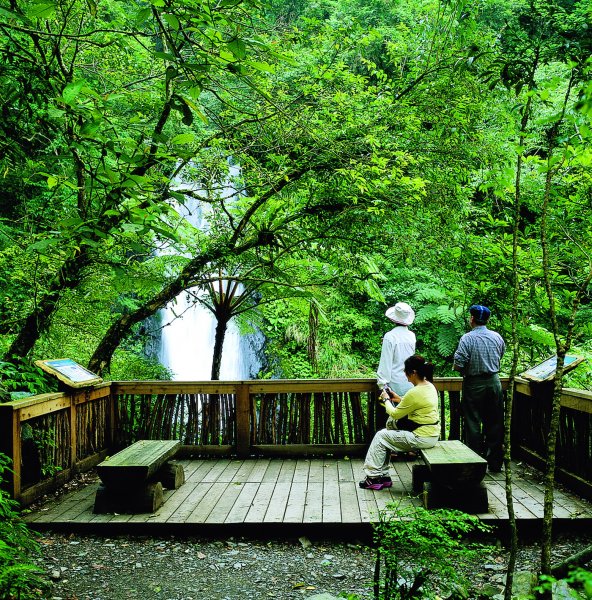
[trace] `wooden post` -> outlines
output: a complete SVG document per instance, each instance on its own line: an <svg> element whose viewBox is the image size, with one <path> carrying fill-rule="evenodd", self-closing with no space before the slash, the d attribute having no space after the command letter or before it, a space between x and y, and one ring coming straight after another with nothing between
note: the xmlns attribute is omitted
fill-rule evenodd
<svg viewBox="0 0 592 600"><path fill-rule="evenodd" d="M445 391L439 391L439 397L440 419L440 440L446 440L446 421L445 398Z"/></svg>
<svg viewBox="0 0 592 600"><path fill-rule="evenodd" d="M106 442L110 452L113 449L115 441L115 426L116 404L116 395L114 394L112 384L109 389L109 396L108 407L109 413L107 417L109 423L105 423L105 427L107 428Z"/></svg>
<svg viewBox="0 0 592 600"><path fill-rule="evenodd" d="M461 414L460 403L461 401L460 396L460 392L453 391L449 391L449 405L450 419L449 440L461 440Z"/></svg>
<svg viewBox="0 0 592 600"><path fill-rule="evenodd" d="M15 409L12 413L12 457L13 463L12 467L13 471L13 488L12 492L15 500L19 500L21 492L21 465L22 461L21 442L21 430L20 411Z"/></svg>
<svg viewBox="0 0 592 600"><path fill-rule="evenodd" d="M247 458L250 454L250 387L248 383L243 382L237 385L235 398L236 406L236 450L238 458Z"/></svg>
<svg viewBox="0 0 592 600"><path fill-rule="evenodd" d="M2 487L8 492L11 497L15 499L20 492L20 425L19 412L9 403L4 404L0 404L0 452L8 457L13 462L10 466L12 471L5 471L3 475L3 480Z"/></svg>
<svg viewBox="0 0 592 600"><path fill-rule="evenodd" d="M70 462L69 466L72 467L76 464L77 460L77 424L76 411L77 401L80 394L71 391L70 396L69 416L70 426ZM88 399L88 392L87 397Z"/></svg>

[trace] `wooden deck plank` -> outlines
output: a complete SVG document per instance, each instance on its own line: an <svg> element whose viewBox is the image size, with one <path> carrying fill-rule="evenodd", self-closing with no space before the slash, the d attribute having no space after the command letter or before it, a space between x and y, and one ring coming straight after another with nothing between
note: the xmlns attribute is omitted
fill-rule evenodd
<svg viewBox="0 0 592 600"><path fill-rule="evenodd" d="M505 487L498 480L493 480L487 483L488 497L491 495L496 498L506 507L505 496ZM528 520L536 518L538 516L526 507L514 496L514 512L517 519L524 519ZM505 518L507 518L507 509L505 510L506 514Z"/></svg>
<svg viewBox="0 0 592 600"><path fill-rule="evenodd" d="M96 491L98 484L92 488L94 488L94 493L84 496L75 503L69 505L68 509L59 515L60 520L73 522L86 520L88 513L93 511Z"/></svg>
<svg viewBox="0 0 592 600"><path fill-rule="evenodd" d="M291 482L286 482L278 481L275 485L269 505L264 517L264 521L267 523L279 523L283 522L285 513L289 498L291 486Z"/></svg>
<svg viewBox="0 0 592 600"><path fill-rule="evenodd" d="M255 464L247 479L248 483L254 482L261 483L270 462L270 459L256 459Z"/></svg>
<svg viewBox="0 0 592 600"><path fill-rule="evenodd" d="M293 483L307 483L309 478L309 474L310 466L311 461L307 459L298 459L296 462L295 472L293 478Z"/></svg>
<svg viewBox="0 0 592 600"><path fill-rule="evenodd" d="M278 459L274 459L269 461L269 463L263 477L262 482L269 483L275 483L278 479L279 475L283 462L282 460Z"/></svg>
<svg viewBox="0 0 592 600"><path fill-rule="evenodd" d="M503 501L490 491L490 486L499 484L494 480L489 480L487 474L483 482L486 486L488 491L488 512L477 516L483 519L487 518L491 520L508 519L508 513L505 500L505 487L501 488L504 495L504 499Z"/></svg>
<svg viewBox="0 0 592 600"><path fill-rule="evenodd" d="M201 500L187 518L184 522L191 523L205 523L207 519L212 511L220 501L222 497L228 488L228 484L224 482L217 482L212 484L208 491L201 496Z"/></svg>
<svg viewBox="0 0 592 600"><path fill-rule="evenodd" d="M161 510L166 503L171 497L175 492L175 490L165 490L163 496L164 494L164 503L156 512L152 513L135 513L129 516L127 523L148 523L152 521L161 521Z"/></svg>
<svg viewBox="0 0 592 600"><path fill-rule="evenodd" d="M326 461L324 465L323 482L322 522L326 523L342 523L339 476L337 462L333 461Z"/></svg>
<svg viewBox="0 0 592 600"><path fill-rule="evenodd" d="M296 464L296 460L288 459L284 460L277 478L278 483L292 483L295 472Z"/></svg>
<svg viewBox="0 0 592 600"><path fill-rule="evenodd" d="M197 510L201 501L208 493L213 483L208 483L201 482L193 484L190 495L185 497L185 500L171 515L166 518L165 522L170 523L183 523L188 521L192 513ZM187 481L184 485L188 485Z"/></svg>
<svg viewBox="0 0 592 600"><path fill-rule="evenodd" d="M240 523L244 522L249 511L252 505L260 484L255 482L248 482L240 485L240 493L233 506L224 520L224 523Z"/></svg>
<svg viewBox="0 0 592 600"><path fill-rule="evenodd" d="M255 461L251 460L245 460L241 461L241 465L234 477L232 481L234 482L245 483L248 479L252 472L255 466Z"/></svg>
<svg viewBox="0 0 592 600"><path fill-rule="evenodd" d="M319 482L319 473L318 468L315 471L315 480L309 480L307 488L306 498L303 519L303 523L322 523L323 507L323 485L322 480ZM312 472L312 464L311 466L311 474Z"/></svg>
<svg viewBox="0 0 592 600"><path fill-rule="evenodd" d="M300 459L299 459L295 472L284 516L284 523L302 523L304 518L304 513L306 501L307 489L307 481L296 481L297 476L303 472L299 470ZM306 471L308 474L308 465L306 465Z"/></svg>
<svg viewBox="0 0 592 600"><path fill-rule="evenodd" d="M192 461L197 464L195 468L188 468L186 472L186 479L185 483L198 483L202 481L205 477L213 468L215 464L215 461L211 461Z"/></svg>
<svg viewBox="0 0 592 600"><path fill-rule="evenodd" d="M362 522L356 489L351 481L339 481L339 493L341 513L342 522L354 523L358 523Z"/></svg>
<svg viewBox="0 0 592 600"><path fill-rule="evenodd" d="M412 473L412 468L413 464L419 464L419 461L402 461L396 463L396 475L399 479L405 493L411 495L413 494Z"/></svg>
<svg viewBox="0 0 592 600"><path fill-rule="evenodd" d="M67 530L68 525L88 524L104 528L117 525L145 527L142 531L149 532L150 524L217 524L221 526L244 523L277 526L282 523L312 525L343 523L355 525L366 524L378 518L378 511L392 501L399 508L421 506L421 501L410 493L413 461L397 461L391 465L392 487L378 491L364 490L357 485L363 475L363 460L357 457L351 460L330 458L316 459L256 459L245 460L213 459L179 461L185 469L186 481L178 490L166 490L166 502L153 514L93 514L94 495L99 483L92 483L24 516L32 528L59 526ZM529 478L529 472L516 469L513 479L515 512L518 521L541 521L543 514L543 486L540 477ZM494 522L508 519L505 501L505 474L488 474L483 481L488 489L489 506L487 513L479 515L484 521ZM592 504L559 488L555 490L554 519L592 519Z"/></svg>
<svg viewBox="0 0 592 600"><path fill-rule="evenodd" d="M339 460L337 464L339 476L339 482L355 482L356 478L352 468L352 460L341 459L343 460Z"/></svg>
<svg viewBox="0 0 592 600"><path fill-rule="evenodd" d="M205 520L206 523L224 523L241 493L243 487L239 484L233 483L227 483L226 487L222 495L216 503Z"/></svg>
<svg viewBox="0 0 592 600"><path fill-rule="evenodd" d="M26 515L25 520L29 523L41 522L45 523L63 518L69 510L76 509L81 503L90 498L94 501L95 494L99 484L95 483L87 486L75 494L71 494L64 498L62 502L58 503L54 503L51 507L45 508Z"/></svg>
<svg viewBox="0 0 592 600"><path fill-rule="evenodd" d="M309 480L308 478L309 483L321 483L322 485L324 473L324 469L323 465L325 461L323 460L316 460L311 462L309 472Z"/></svg>
<svg viewBox="0 0 592 600"><path fill-rule="evenodd" d="M230 465L231 461L227 459L214 460L212 467L206 475L202 479L203 482L209 482L213 483L218 481L220 477L227 467Z"/></svg>
<svg viewBox="0 0 592 600"><path fill-rule="evenodd" d="M375 498L375 491L363 489L356 487L356 491L361 518L362 522L368 523L376 521L378 516L378 509Z"/></svg>
<svg viewBox="0 0 592 600"><path fill-rule="evenodd" d="M261 482L254 497L250 508L245 518L245 523L263 523L265 514L267 510L275 486L275 482Z"/></svg>
<svg viewBox="0 0 592 600"><path fill-rule="evenodd" d="M159 510L160 518L165 522L172 518L175 513L183 506L187 503L192 504L192 499L191 497L197 484L195 480L191 481L187 480L180 488L176 490L172 497L167 500Z"/></svg>
<svg viewBox="0 0 592 600"><path fill-rule="evenodd" d="M217 481L223 483L228 483L232 482L235 478L238 472L244 463L244 461L236 460L232 460L220 474L217 478Z"/></svg>

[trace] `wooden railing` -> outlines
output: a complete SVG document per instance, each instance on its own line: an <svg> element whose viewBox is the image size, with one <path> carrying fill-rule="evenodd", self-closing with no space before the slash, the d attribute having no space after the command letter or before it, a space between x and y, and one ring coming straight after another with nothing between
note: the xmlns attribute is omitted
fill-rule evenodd
<svg viewBox="0 0 592 600"><path fill-rule="evenodd" d="M348 379L344 380L264 380L216 382L183 382L137 381L103 383L82 391L41 395L0 405L0 452L13 459L13 474L5 484L13 497L25 505L65 483L77 473L91 469L106 456L140 439L179 439L185 456L229 455L236 456L363 455L376 430L384 425L384 410L377 406L378 389L374 379ZM560 435L559 466L584 494L588 491L592 497L590 461L590 415L592 411L592 394L565 390L563 418L566 424ZM515 449L529 460L544 461L544 411L539 409L545 401L542 388L522 382L516 388ZM462 379L455 377L434 380L440 395L441 439L462 439L462 421L460 411Z"/></svg>
<svg viewBox="0 0 592 600"><path fill-rule="evenodd" d="M562 391L560 420L557 441L556 464L556 479L586 498L592 499L592 392L565 388ZM541 469L545 468L546 460L547 434L550 424L553 389L553 382L545 383L530 383L520 380L516 385L514 397L514 412L512 422L512 447L514 455Z"/></svg>

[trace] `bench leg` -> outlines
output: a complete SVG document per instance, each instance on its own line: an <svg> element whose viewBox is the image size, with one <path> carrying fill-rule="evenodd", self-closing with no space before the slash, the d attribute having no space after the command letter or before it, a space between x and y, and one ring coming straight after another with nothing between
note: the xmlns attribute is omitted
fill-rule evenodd
<svg viewBox="0 0 592 600"><path fill-rule="evenodd" d="M453 487L434 482L427 482L423 484L423 504L426 509L449 508L463 511L467 513L476 514L488 512L488 495L486 486L482 483L477 485Z"/></svg>
<svg viewBox="0 0 592 600"><path fill-rule="evenodd" d="M428 466L424 464L414 464L412 467L412 488L414 493L418 494L422 493L424 487L424 483L430 481L430 471Z"/></svg>
<svg viewBox="0 0 592 600"><path fill-rule="evenodd" d="M102 485L97 489L93 511L96 514L101 514L114 512L123 513L153 513L164 503L163 487L160 482L151 482L138 489L113 488Z"/></svg>
<svg viewBox="0 0 592 600"><path fill-rule="evenodd" d="M154 478L156 481L160 481L165 489L176 490L185 482L185 478L183 466L179 462L170 461L163 465Z"/></svg>

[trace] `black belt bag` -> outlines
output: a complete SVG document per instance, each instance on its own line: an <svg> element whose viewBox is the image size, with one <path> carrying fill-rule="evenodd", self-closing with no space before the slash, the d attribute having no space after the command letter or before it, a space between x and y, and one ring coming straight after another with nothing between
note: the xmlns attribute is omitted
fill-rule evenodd
<svg viewBox="0 0 592 600"><path fill-rule="evenodd" d="M418 428L424 425L438 425L439 421L432 423L428 423L426 424L422 423L418 423L412 420L407 416L403 417L403 418L396 420L396 425L397 429L402 430L413 432Z"/></svg>

